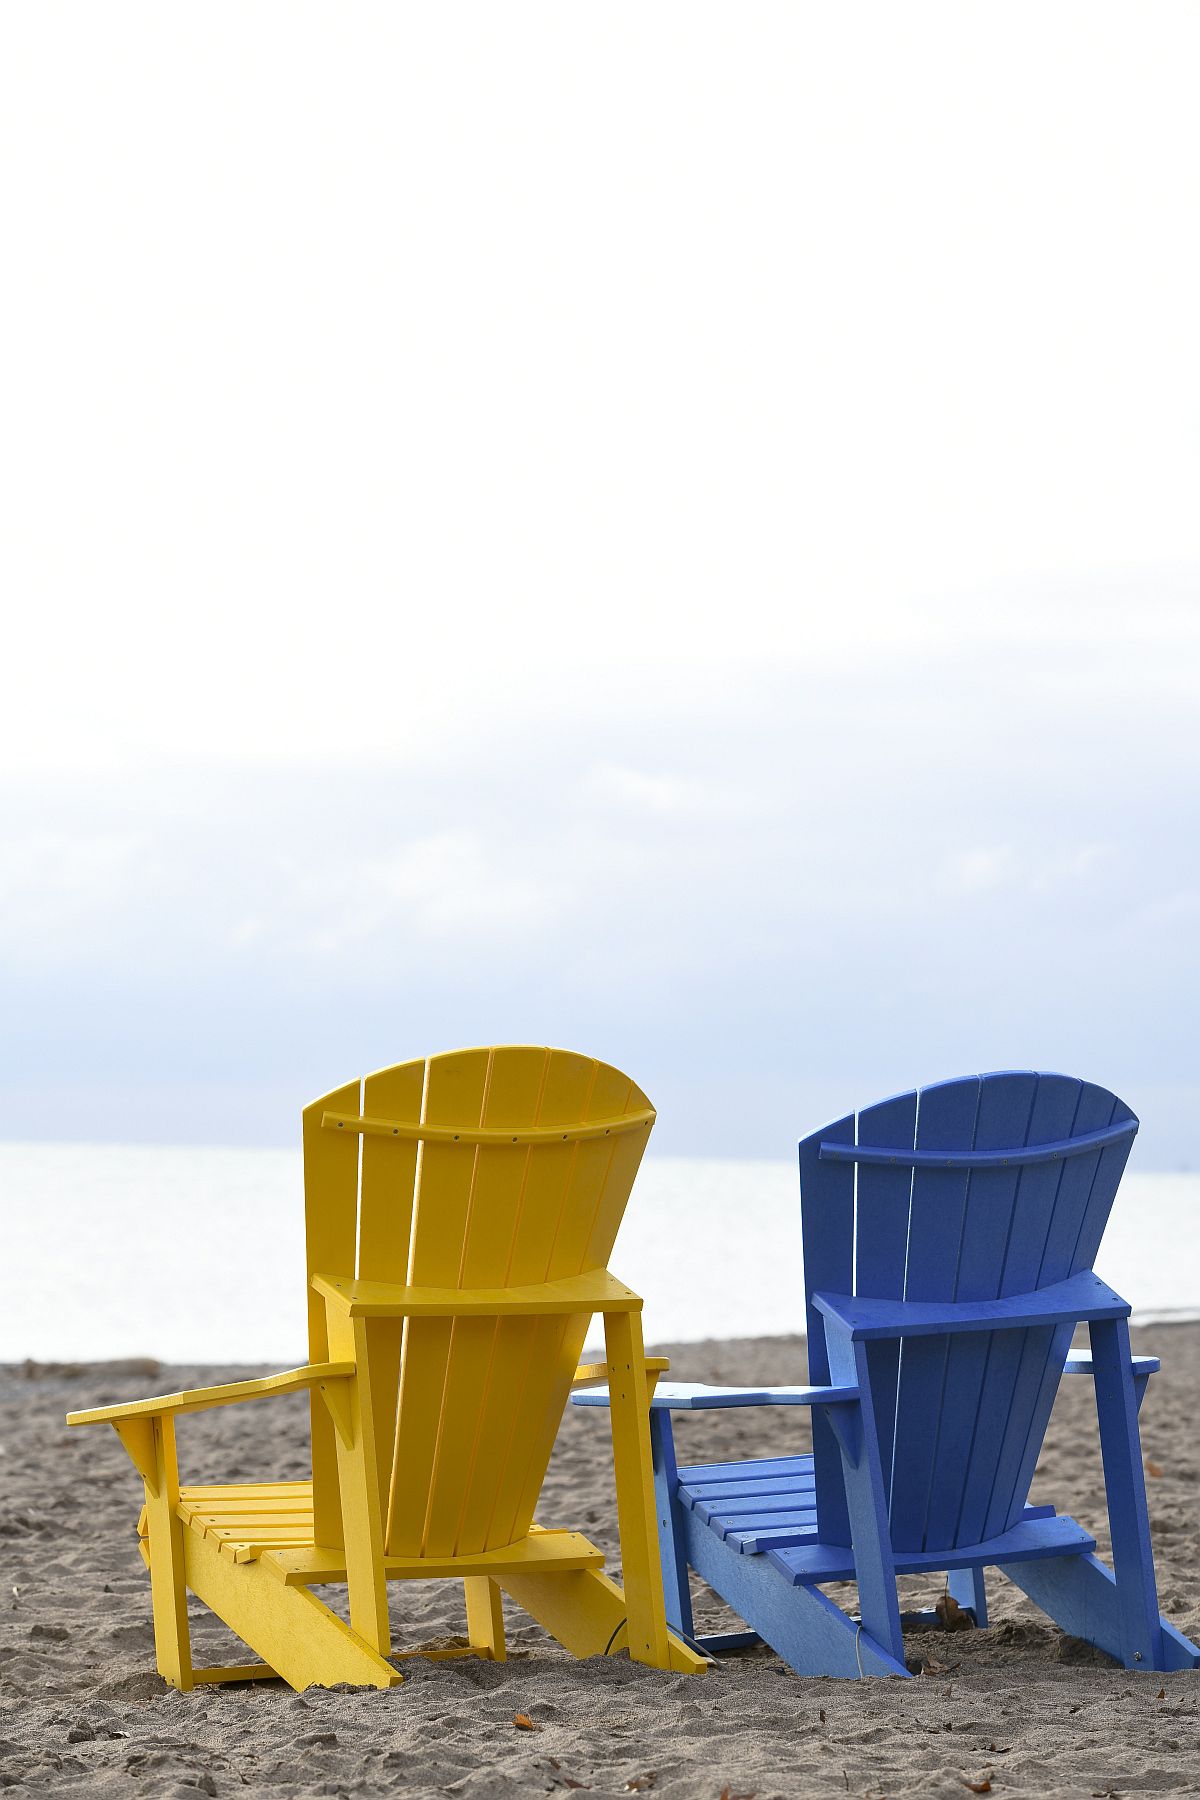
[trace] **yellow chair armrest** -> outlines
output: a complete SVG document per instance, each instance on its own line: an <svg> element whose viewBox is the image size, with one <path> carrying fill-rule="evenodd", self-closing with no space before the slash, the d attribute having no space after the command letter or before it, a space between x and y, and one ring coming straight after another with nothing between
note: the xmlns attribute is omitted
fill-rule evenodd
<svg viewBox="0 0 1200 1800"><path fill-rule="evenodd" d="M315 1274L311 1285L327 1299L336 1302L353 1318L391 1317L552 1316L583 1312L603 1313L640 1311L643 1300L606 1271L593 1271L582 1275L534 1285L489 1289L463 1289L405 1286Z"/></svg>
<svg viewBox="0 0 1200 1800"><path fill-rule="evenodd" d="M270 1376L69 1413L65 1421L70 1426L109 1423L116 1424L127 1420L188 1413L274 1395L291 1393L354 1375L355 1365L349 1362L330 1362L309 1365Z"/></svg>

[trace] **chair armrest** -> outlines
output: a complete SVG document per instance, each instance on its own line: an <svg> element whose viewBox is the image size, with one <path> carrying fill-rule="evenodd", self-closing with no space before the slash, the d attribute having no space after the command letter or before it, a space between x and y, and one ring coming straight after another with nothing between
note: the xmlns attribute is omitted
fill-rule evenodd
<svg viewBox="0 0 1200 1800"><path fill-rule="evenodd" d="M311 1285L328 1300L337 1303L352 1318L393 1317L552 1316L583 1312L632 1312L641 1310L643 1300L606 1271L593 1271L582 1275L534 1285L489 1289L465 1289L407 1286L314 1274Z"/></svg>
<svg viewBox="0 0 1200 1800"><path fill-rule="evenodd" d="M132 1420L183 1414L281 1394L288 1394L352 1376L356 1366L349 1362L327 1362L282 1372L276 1375L74 1412L66 1415L67 1426L107 1423L117 1424Z"/></svg>
<svg viewBox="0 0 1200 1800"><path fill-rule="evenodd" d="M823 1315L844 1329L852 1341L983 1330L1016 1329L1046 1325L1128 1317L1132 1307L1094 1274L1086 1271L1035 1292L976 1302L909 1302L816 1292L812 1302Z"/></svg>
<svg viewBox="0 0 1200 1800"><path fill-rule="evenodd" d="M650 1403L652 1410L700 1410L752 1406L812 1406L835 1405L856 1401L860 1390L855 1386L752 1388L717 1387L703 1384L668 1383L659 1385ZM585 1407L609 1406L608 1387L571 1395L571 1404Z"/></svg>
<svg viewBox="0 0 1200 1800"><path fill-rule="evenodd" d="M1064 1374L1094 1376L1093 1359L1090 1352L1073 1352L1068 1355L1064 1368ZM1161 1369L1161 1360L1153 1356L1132 1356L1129 1361L1134 1377L1148 1377Z"/></svg>

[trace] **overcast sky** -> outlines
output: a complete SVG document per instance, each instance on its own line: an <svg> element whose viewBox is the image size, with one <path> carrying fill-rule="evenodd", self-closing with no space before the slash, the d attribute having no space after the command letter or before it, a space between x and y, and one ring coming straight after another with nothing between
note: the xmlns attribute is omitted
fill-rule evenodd
<svg viewBox="0 0 1200 1800"><path fill-rule="evenodd" d="M592 1051L630 1070L658 1103L660 1150L787 1158L803 1131L894 1089L983 1067L1059 1067L1117 1087L1143 1117L1142 1168L1200 1164L1200 251L1200 13L1192 4L494 6L62 5L47 0L0 23L0 220L8 272L0 296L0 550L5 616L0 748L0 1135L25 1138L291 1143L303 1101L369 1067L464 1043L532 1039Z"/></svg>

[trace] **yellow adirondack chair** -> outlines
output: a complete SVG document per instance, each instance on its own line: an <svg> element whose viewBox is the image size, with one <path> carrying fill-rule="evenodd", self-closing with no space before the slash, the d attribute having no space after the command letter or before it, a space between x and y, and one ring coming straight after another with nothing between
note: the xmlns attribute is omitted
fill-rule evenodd
<svg viewBox="0 0 1200 1800"><path fill-rule="evenodd" d="M395 1066L338 1089L307 1107L303 1117L310 1363L282 1375L69 1414L68 1425L111 1422L146 1485L139 1542L150 1573L158 1671L175 1687L280 1675L295 1688L344 1682L387 1688L402 1680L389 1658L388 1580L462 1578L470 1649L495 1660L505 1657L501 1592L509 1594L577 1657L628 1647L632 1659L661 1668L700 1673L706 1661L665 1625L647 1409L662 1362L645 1359L638 1298L605 1268L655 1116L643 1092L615 1068L566 1051L511 1046L467 1050ZM187 1412L308 1389L311 1399L312 1482L180 1487L174 1421ZM577 1532L538 1527L532 1519L571 1385L608 1381L624 1592L602 1572L603 1554ZM186 1617L189 1588L263 1660L231 1668L193 1668ZM604 1315L606 1363L576 1368L592 1315ZM349 1626L311 1592L313 1584L347 1583Z"/></svg>

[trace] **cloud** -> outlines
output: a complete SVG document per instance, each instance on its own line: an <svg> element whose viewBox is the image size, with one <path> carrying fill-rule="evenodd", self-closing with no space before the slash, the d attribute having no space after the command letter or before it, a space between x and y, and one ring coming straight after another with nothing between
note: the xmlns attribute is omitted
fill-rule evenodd
<svg viewBox="0 0 1200 1800"><path fill-rule="evenodd" d="M764 802L753 790L734 781L675 772L655 771L614 764L603 764L590 770L579 786L582 803L601 809L663 818L706 819L719 822L761 814Z"/></svg>

